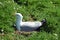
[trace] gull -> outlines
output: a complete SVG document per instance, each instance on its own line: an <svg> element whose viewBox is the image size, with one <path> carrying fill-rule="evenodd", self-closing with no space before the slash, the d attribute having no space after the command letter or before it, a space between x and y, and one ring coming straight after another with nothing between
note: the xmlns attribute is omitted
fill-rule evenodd
<svg viewBox="0 0 60 40"><path fill-rule="evenodd" d="M21 13L16 13L16 29L19 31L27 31L25 32L35 31L36 29L41 27L46 21L45 19L40 22L41 21L35 21L33 22L29 21L25 22L21 21L23 20L23 17Z"/></svg>

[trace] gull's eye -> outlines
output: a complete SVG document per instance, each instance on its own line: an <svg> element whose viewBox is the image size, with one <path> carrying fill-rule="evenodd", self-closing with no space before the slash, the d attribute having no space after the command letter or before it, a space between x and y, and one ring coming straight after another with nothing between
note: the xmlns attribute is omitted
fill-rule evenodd
<svg viewBox="0 0 60 40"><path fill-rule="evenodd" d="M15 15L18 16L20 15Z"/></svg>

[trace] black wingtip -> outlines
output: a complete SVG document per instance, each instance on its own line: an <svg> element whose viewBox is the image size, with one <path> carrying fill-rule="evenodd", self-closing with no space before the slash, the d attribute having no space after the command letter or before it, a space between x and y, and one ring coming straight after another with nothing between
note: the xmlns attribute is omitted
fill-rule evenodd
<svg viewBox="0 0 60 40"><path fill-rule="evenodd" d="M44 19L40 22L42 22L42 26L41 26L35 30L39 32L41 29L39 28L46 26L47 21L45 20L47 19Z"/></svg>
<svg viewBox="0 0 60 40"><path fill-rule="evenodd" d="M41 21L43 24L47 22L46 19L44 19Z"/></svg>

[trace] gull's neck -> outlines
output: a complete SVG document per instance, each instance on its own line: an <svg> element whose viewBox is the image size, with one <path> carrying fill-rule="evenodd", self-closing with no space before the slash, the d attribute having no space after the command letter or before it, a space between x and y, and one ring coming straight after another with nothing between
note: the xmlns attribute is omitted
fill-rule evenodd
<svg viewBox="0 0 60 40"><path fill-rule="evenodd" d="M22 21L22 17L17 17L16 21L19 25Z"/></svg>
<svg viewBox="0 0 60 40"><path fill-rule="evenodd" d="M21 31L20 30L22 29L20 28L22 21L22 17L18 16L17 18L16 16L16 24L17 30Z"/></svg>

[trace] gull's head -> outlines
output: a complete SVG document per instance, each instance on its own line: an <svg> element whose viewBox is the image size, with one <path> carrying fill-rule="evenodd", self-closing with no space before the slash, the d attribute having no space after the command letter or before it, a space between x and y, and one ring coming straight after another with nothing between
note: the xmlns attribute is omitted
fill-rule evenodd
<svg viewBox="0 0 60 40"><path fill-rule="evenodd" d="M17 18L18 17L22 17L21 18L23 17L21 13L16 13Z"/></svg>

